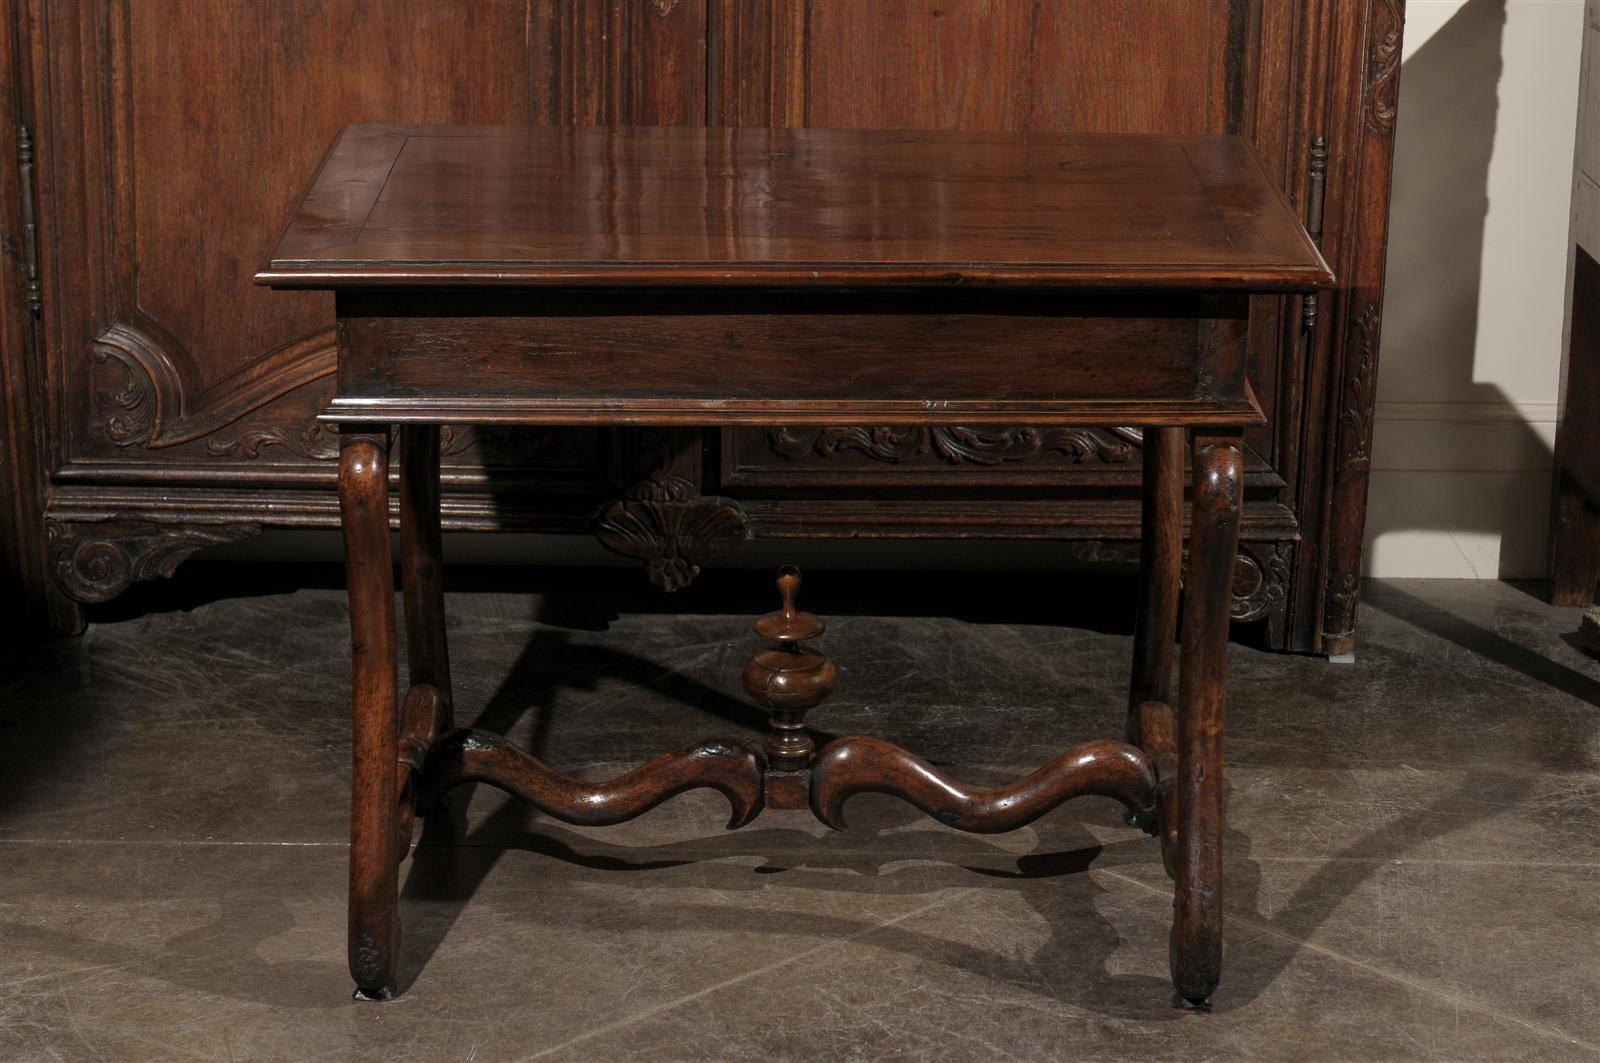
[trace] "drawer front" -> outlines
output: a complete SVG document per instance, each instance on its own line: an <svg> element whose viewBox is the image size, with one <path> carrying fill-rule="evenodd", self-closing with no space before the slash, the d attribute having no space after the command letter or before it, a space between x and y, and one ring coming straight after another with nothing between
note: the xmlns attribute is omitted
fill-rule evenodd
<svg viewBox="0 0 1600 1063"><path fill-rule="evenodd" d="M441 404L456 412L473 410L609 420L607 412L626 405L644 422L656 411L712 423L886 423L924 423L932 415L998 419L1100 414L1139 404L1180 409L1242 400L1241 320L1204 317L1218 306L1198 297L892 296L687 298L668 293L601 295L411 295L392 293L340 303L345 340L339 400L379 399L403 410Z"/></svg>

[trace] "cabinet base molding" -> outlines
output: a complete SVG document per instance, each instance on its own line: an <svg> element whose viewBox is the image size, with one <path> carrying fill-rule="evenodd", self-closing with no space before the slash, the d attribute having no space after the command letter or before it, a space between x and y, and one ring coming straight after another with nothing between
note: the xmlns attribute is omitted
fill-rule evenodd
<svg viewBox="0 0 1600 1063"><path fill-rule="evenodd" d="M125 592L134 581L171 577L182 562L202 548L234 542L259 534L260 524L191 525L158 523L144 520L117 519L79 524L54 519L47 521L46 532L52 572L59 588L70 598L86 605L106 602Z"/></svg>

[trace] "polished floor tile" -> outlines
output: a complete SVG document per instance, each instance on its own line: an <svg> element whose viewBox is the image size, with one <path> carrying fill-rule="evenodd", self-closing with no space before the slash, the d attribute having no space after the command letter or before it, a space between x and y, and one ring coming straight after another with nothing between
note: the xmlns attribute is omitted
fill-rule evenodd
<svg viewBox="0 0 1600 1063"><path fill-rule="evenodd" d="M100 613L88 633L9 660L0 692L0 1059L798 1059L1596 1060L1600 1055L1600 666L1572 643L1578 617L1509 584L1391 581L1368 586L1358 662L1350 667L1231 646L1227 972L1209 1013L1174 1008L1165 972L1171 889L1150 841L1122 823L1114 803L1086 798L1008 836L959 835L882 795L852 800L849 833L830 833L806 813L768 811L749 829L728 833L720 796L693 792L619 828L573 829L479 786L426 826L403 872L403 995L382 1007L351 1002L343 962L347 757L345 612L335 576L302 573L299 585L252 570L192 565ZM928 588L915 579L812 573L805 603L827 616L839 691L813 718L821 733L883 733L973 784L1010 780L1081 739L1118 734L1130 639L1118 581L1074 597L1071 582L994 575ZM738 691L752 616L769 606L764 580L734 571L673 599L641 591L630 573L477 580L448 600L460 718L505 732L563 770L602 779L696 736L758 736L765 723Z"/></svg>

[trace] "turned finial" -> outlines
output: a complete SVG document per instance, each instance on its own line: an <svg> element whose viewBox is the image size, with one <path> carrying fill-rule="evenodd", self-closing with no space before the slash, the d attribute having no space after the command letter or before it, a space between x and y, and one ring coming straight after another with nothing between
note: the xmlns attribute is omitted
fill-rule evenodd
<svg viewBox="0 0 1600 1063"><path fill-rule="evenodd" d="M757 620L754 626L758 635L782 643L800 643L820 636L825 630L825 623L815 614L796 610L796 600L801 584L801 573L797 566L785 565L778 570L777 584L781 601L781 609L766 614Z"/></svg>
<svg viewBox="0 0 1600 1063"><path fill-rule="evenodd" d="M764 744L770 767L789 773L806 768L816 747L804 726L805 712L829 697L836 679L836 670L826 656L802 644L822 634L826 625L817 615L797 610L796 600L801 583L800 569L788 564L779 569L777 583L782 607L759 618L753 627L758 634L776 644L755 652L744 669L743 680L747 693L759 705L771 711L771 730Z"/></svg>

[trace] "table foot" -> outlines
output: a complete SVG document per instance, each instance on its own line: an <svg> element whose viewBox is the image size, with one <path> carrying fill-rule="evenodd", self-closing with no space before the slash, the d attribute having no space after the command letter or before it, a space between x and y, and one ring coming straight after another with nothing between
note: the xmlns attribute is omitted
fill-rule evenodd
<svg viewBox="0 0 1600 1063"><path fill-rule="evenodd" d="M397 866L402 853L398 815L400 767L393 572L388 519L388 433L382 431L342 432L339 482L346 555L352 646L352 813L349 876L348 964L356 986L379 987L393 983L399 939Z"/></svg>
<svg viewBox="0 0 1600 1063"><path fill-rule="evenodd" d="M432 750L424 775L422 791L427 801L438 802L449 790L469 782L482 782L516 796L549 815L569 823L588 826L614 825L638 816L676 795L692 789L709 788L720 792L731 802L730 830L750 823L762 810L766 766L763 757L734 740L711 739L693 743L676 752L664 754L612 780L592 785L554 770L503 737L492 733L465 729L445 735Z"/></svg>
<svg viewBox="0 0 1600 1063"><path fill-rule="evenodd" d="M358 987L354 990L353 999L363 1002L376 1003L387 1002L395 997L394 985L390 984L375 988L368 988Z"/></svg>
<svg viewBox="0 0 1600 1063"><path fill-rule="evenodd" d="M1106 796L1121 801L1141 824L1153 817L1156 792L1155 776L1144 753L1129 744L1109 740L1089 742L1072 749L1048 765L1008 785L986 790L970 790L947 778L926 761L886 741L868 736L850 736L833 741L818 754L812 766L811 805L816 818L836 830L846 829L842 808L850 796L865 792L885 793L900 797L951 828L978 833L1000 833L1025 826L1071 798L1088 795Z"/></svg>

